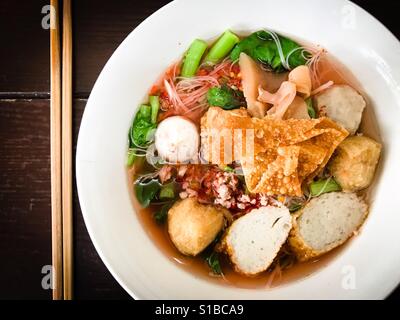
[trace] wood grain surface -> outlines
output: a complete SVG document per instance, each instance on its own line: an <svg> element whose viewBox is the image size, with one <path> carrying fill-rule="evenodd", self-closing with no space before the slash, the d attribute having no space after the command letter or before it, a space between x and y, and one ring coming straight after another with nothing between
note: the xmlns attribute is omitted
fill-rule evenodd
<svg viewBox="0 0 400 320"><path fill-rule="evenodd" d="M43 0L25 0L21 1L3 0L0 3L0 39L3 44L0 53L0 96L14 97L15 96L19 98L21 94L34 97L46 93L48 94L50 89L49 64L49 30L42 29L42 20L45 15L41 13L43 7L49 3L49 1Z"/></svg>
<svg viewBox="0 0 400 320"><path fill-rule="evenodd" d="M51 265L51 217L50 194L50 177L49 100L1 100L0 105L0 237L0 298L26 298L51 299L51 290L43 290L41 285L43 265Z"/></svg>
<svg viewBox="0 0 400 320"><path fill-rule="evenodd" d="M49 31L42 28L43 8L49 1L31 0L18 1L2 0L0 4L0 38L4 44L0 52L0 299L51 299L51 290L42 289L42 267L51 264L50 150L49 103ZM93 85L105 63L124 38L142 21L153 12L169 1L163 0L144 1L124 0L113 1L99 0L74 0L73 5L73 95L73 140L74 154L81 119L87 99ZM100 259L89 237L82 216L74 182L73 204L74 212L74 299L129 299L128 295L113 278ZM355 1L372 13L400 39L400 25L395 16L387 12L400 12L400 1L378 0ZM400 289L391 294L391 299L400 299ZM166 32L164 27L160 32Z"/></svg>

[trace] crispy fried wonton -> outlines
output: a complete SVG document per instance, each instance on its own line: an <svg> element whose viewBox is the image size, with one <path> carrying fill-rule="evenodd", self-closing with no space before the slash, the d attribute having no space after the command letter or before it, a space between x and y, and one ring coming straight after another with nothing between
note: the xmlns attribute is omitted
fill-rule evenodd
<svg viewBox="0 0 400 320"><path fill-rule="evenodd" d="M208 163L220 165L237 161L241 161L247 187L251 193L266 193L270 195L278 195L301 196L302 192L301 186L303 181L309 181L321 172L339 143L347 137L348 132L327 117L316 119L299 119L277 120L267 116L261 119L250 117L245 109L227 111L217 107L213 107L208 110L201 120L202 156Z"/></svg>

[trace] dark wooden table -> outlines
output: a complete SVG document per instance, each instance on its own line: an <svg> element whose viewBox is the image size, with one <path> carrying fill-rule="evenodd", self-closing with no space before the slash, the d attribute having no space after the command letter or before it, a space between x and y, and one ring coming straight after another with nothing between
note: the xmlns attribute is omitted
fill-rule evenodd
<svg viewBox="0 0 400 320"><path fill-rule="evenodd" d="M0 5L0 38L2 45L0 51L0 299L51 299L51 292L42 288L42 267L51 264L51 232L49 126L49 31L42 28L42 8L50 1L38 0L25 0L21 1L1 0ZM165 0L142 1L124 0L112 1L90 0L74 1L73 11L74 47L74 110L74 137L76 141L83 111L88 97L95 80L107 60L122 40L144 19L169 1ZM83 221L76 190L74 197L75 299L129 299L128 295L112 277L100 259L92 244ZM400 1L369 0L356 2L372 13L400 39L400 24L391 12L400 12ZM391 298L400 298L400 289L391 294ZM163 32L167 31L168 26L163 26Z"/></svg>

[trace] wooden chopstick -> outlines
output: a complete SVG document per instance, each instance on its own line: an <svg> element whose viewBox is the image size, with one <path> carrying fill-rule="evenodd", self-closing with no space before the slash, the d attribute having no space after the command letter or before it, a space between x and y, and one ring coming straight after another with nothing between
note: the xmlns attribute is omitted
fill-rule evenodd
<svg viewBox="0 0 400 320"><path fill-rule="evenodd" d="M60 46L58 10L58 5L57 0L51 0L52 9L50 19L51 19L50 40L50 55L51 77L50 85L51 91L50 112L51 122L50 126L51 146L51 206L52 228L52 260L53 270L52 274L53 292L53 299L58 300L62 299L62 209L61 204L62 200L61 181L61 94L60 73L61 69L60 62Z"/></svg>
<svg viewBox="0 0 400 320"><path fill-rule="evenodd" d="M71 0L63 0L63 40L62 63L62 191L63 241L63 280L64 300L71 300L73 295L73 226L72 203L72 32L71 9Z"/></svg>

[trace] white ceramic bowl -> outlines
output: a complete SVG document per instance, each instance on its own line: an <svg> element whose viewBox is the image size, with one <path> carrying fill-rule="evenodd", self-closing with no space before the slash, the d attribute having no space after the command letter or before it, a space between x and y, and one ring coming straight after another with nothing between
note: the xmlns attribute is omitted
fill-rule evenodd
<svg viewBox="0 0 400 320"><path fill-rule="evenodd" d="M250 0L244 1L222 0L176 0L153 14L132 32L113 54L101 73L93 89L86 107L80 130L76 160L77 181L80 202L87 228L98 252L107 267L123 288L135 298L148 299L327 299L385 298L400 281L400 214L397 191L400 178L400 46L398 40L374 18L356 5L344 0L279 0ZM317 44L326 48L355 74L374 106L384 145L384 153L370 214L361 233L328 266L301 280L269 290L245 289L223 286L198 278L186 272L167 259L145 232L135 212L129 195L125 162L128 130L136 108L143 99L148 89L166 67L180 56L194 38L209 39L227 29L252 31L262 28L267 28Z"/></svg>

